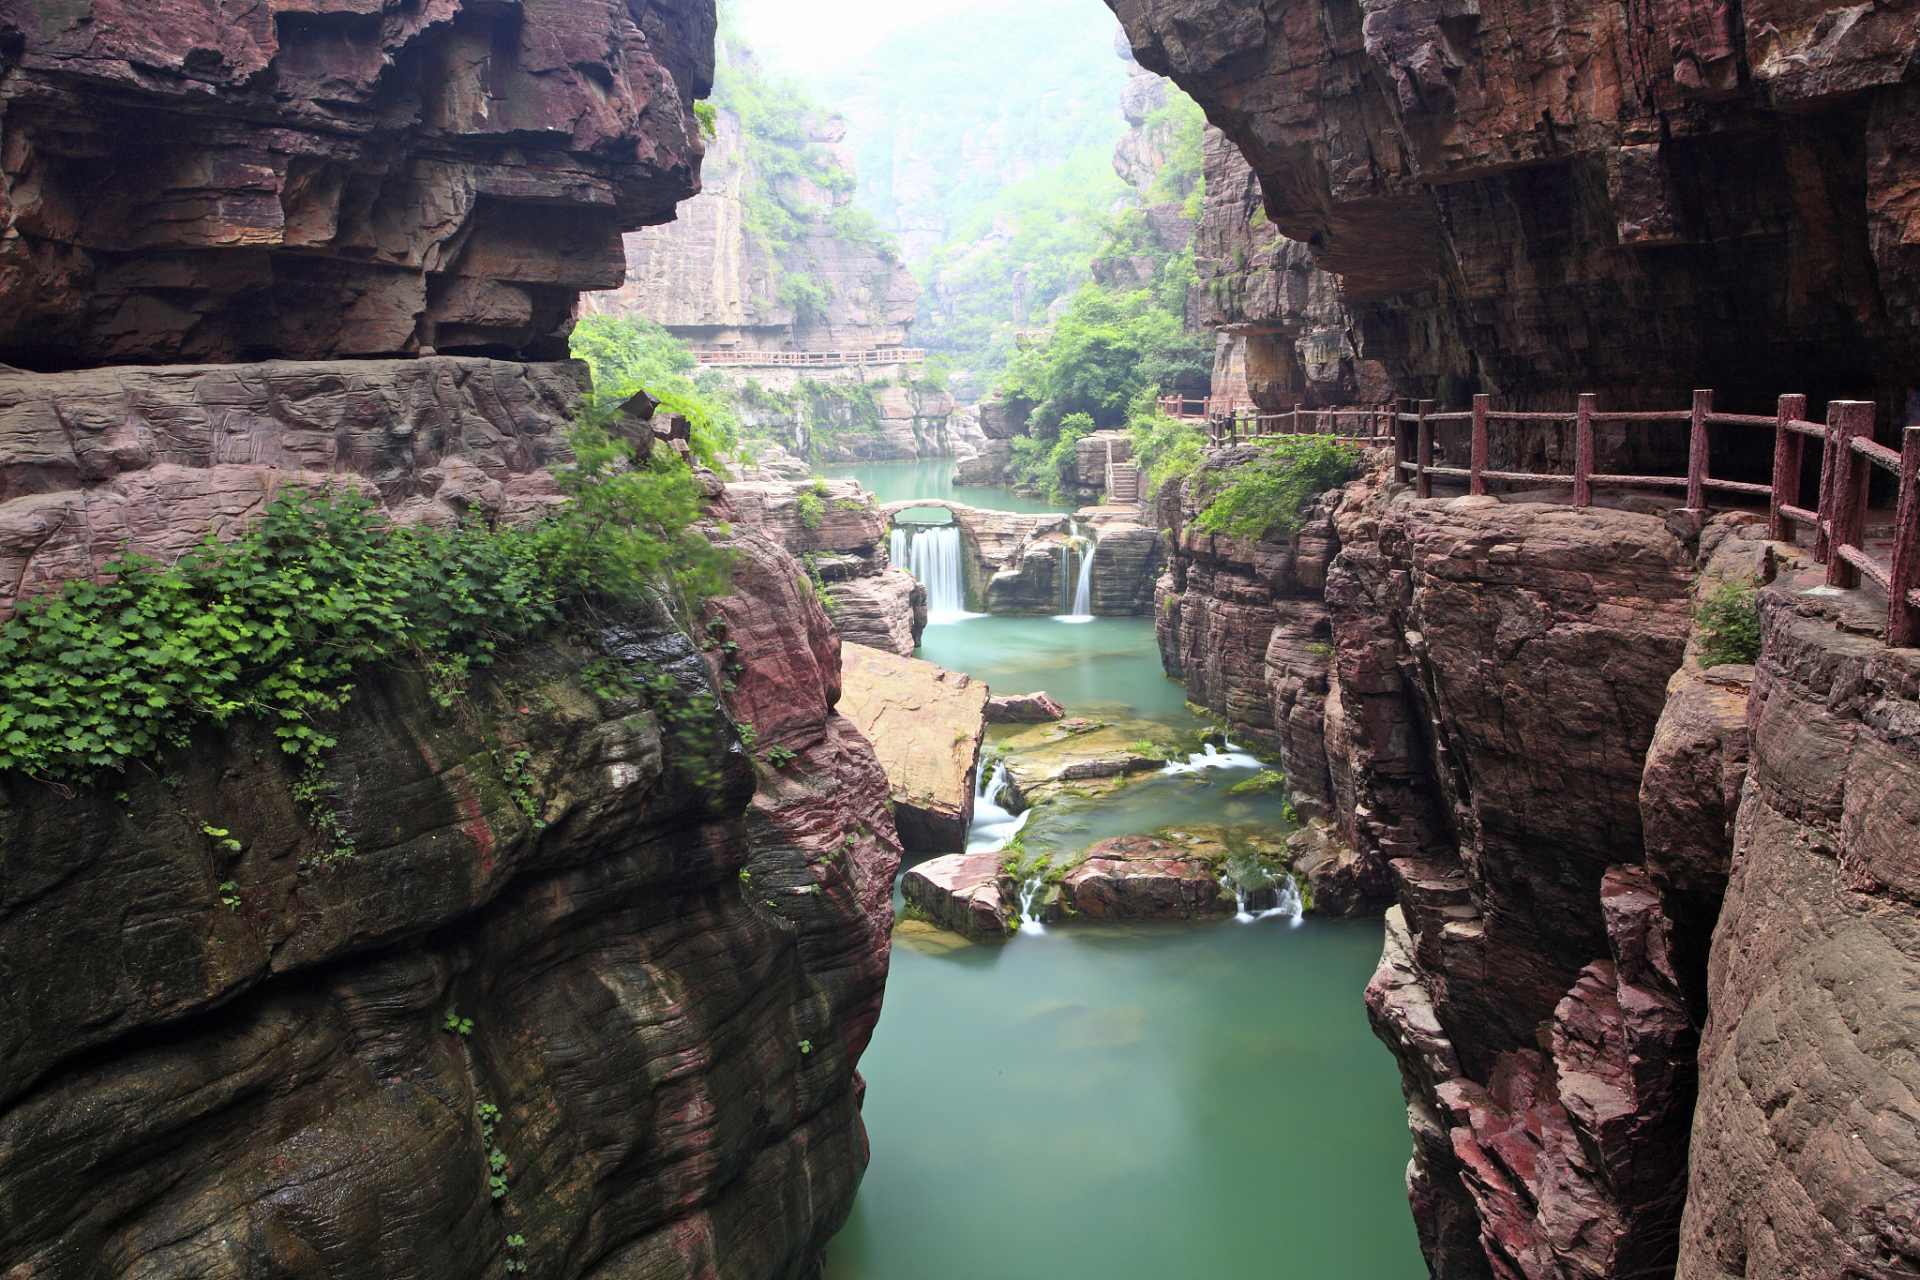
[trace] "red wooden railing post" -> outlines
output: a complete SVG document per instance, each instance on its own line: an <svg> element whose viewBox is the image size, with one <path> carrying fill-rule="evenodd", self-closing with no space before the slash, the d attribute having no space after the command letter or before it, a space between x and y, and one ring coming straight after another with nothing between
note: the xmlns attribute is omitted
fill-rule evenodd
<svg viewBox="0 0 1920 1280"><path fill-rule="evenodd" d="M1903 433L1898 507L1890 584L1888 644L1898 647L1920 645L1920 607L1909 597L1920 585L1920 426L1907 426Z"/></svg>
<svg viewBox="0 0 1920 1280"><path fill-rule="evenodd" d="M1769 538L1778 541L1794 541L1797 531L1796 524L1783 513L1783 506L1798 505L1805 437L1790 428L1790 423L1805 420L1806 400L1805 395L1782 395L1778 402L1774 465L1769 523Z"/></svg>
<svg viewBox="0 0 1920 1280"><path fill-rule="evenodd" d="M1423 499L1431 497L1431 480L1427 471L1432 465L1433 444L1432 425L1429 418L1435 407L1435 400L1420 400L1418 407L1417 480L1416 496Z"/></svg>
<svg viewBox="0 0 1920 1280"><path fill-rule="evenodd" d="M1578 396L1574 468L1574 499L1576 507L1584 508L1592 505L1592 477L1595 465L1595 450L1593 420L1597 404L1597 394L1584 393Z"/></svg>
<svg viewBox="0 0 1920 1280"><path fill-rule="evenodd" d="M1474 495L1485 495L1486 487L1482 473L1485 468L1489 451L1489 432L1490 394L1481 393L1474 396L1470 468L1470 493Z"/></svg>
<svg viewBox="0 0 1920 1280"><path fill-rule="evenodd" d="M1705 483L1708 471L1709 448L1708 417L1712 411L1714 392L1709 390L1695 390L1692 409L1687 494L1687 508L1697 510L1705 509Z"/></svg>
<svg viewBox="0 0 1920 1280"><path fill-rule="evenodd" d="M1852 588L1859 586L1859 571L1838 552L1843 547L1859 547L1863 540L1868 491L1869 461L1851 448L1851 440L1857 436L1872 434L1876 405L1866 401L1841 401L1830 407L1830 435L1835 437L1834 457L1836 461L1832 529L1826 580L1829 586Z"/></svg>
<svg viewBox="0 0 1920 1280"><path fill-rule="evenodd" d="M1413 451L1410 445L1410 437L1403 427L1399 415L1407 409L1411 402L1404 400L1395 400L1391 416L1394 463L1393 477L1396 483L1404 483L1406 474L1403 464L1413 462Z"/></svg>

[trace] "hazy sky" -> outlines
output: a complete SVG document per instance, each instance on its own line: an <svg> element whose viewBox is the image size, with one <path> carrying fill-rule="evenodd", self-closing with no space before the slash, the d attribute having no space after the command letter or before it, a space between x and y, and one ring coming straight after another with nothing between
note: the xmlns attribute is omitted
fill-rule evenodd
<svg viewBox="0 0 1920 1280"><path fill-rule="evenodd" d="M979 0L730 0L729 7L735 26L762 57L782 64L791 72L805 74L861 54L892 32L980 6ZM1099 0L1086 0L1096 21L1103 15Z"/></svg>

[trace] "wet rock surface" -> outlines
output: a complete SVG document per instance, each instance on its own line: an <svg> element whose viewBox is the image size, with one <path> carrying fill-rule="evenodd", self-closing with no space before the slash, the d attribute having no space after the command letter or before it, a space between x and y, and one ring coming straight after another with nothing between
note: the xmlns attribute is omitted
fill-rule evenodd
<svg viewBox="0 0 1920 1280"><path fill-rule="evenodd" d="M844 713L874 745L889 782L896 821L904 847L917 853L963 849L972 817L989 690L984 684L933 664L849 643L842 648L844 681L841 703Z"/></svg>
<svg viewBox="0 0 1920 1280"><path fill-rule="evenodd" d="M940 927L979 941L1003 939L1012 931L1017 915L1014 880L1002 871L1002 856L998 853L950 854L915 865L902 877L901 892L907 903Z"/></svg>
<svg viewBox="0 0 1920 1280"><path fill-rule="evenodd" d="M986 716L989 723L1043 723L1063 719L1066 714L1064 707L1044 691L1032 694L990 698L986 707Z"/></svg>
<svg viewBox="0 0 1920 1280"><path fill-rule="evenodd" d="M621 232L672 219L675 205L697 191L702 148L692 103L711 89L716 10L705 0L586 6L537 0L505 9L455 0L417 8L262 6L235 12L208 0L170 0L165 6L8 4L4 14L6 233L0 252L0 360L27 367L381 356L436 351L562 358L576 293L621 283Z"/></svg>
<svg viewBox="0 0 1920 1280"><path fill-rule="evenodd" d="M1144 720L1112 723L1075 718L1037 727L998 741L1007 772L1009 806L1017 811L1065 794L1094 795L1118 789L1131 775L1159 770L1180 746L1177 736L1158 723Z"/></svg>

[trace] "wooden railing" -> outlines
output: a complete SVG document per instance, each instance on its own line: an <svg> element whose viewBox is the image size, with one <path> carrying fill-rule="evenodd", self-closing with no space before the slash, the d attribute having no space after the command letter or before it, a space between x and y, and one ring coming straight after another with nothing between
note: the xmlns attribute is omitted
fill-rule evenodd
<svg viewBox="0 0 1920 1280"><path fill-rule="evenodd" d="M1167 415L1183 421L1204 422L1221 413L1232 412L1238 407L1236 402L1211 396L1200 398L1190 398L1177 396L1161 397L1157 402L1161 411Z"/></svg>
<svg viewBox="0 0 1920 1280"><path fill-rule="evenodd" d="M1814 529L1814 559L1827 567L1827 584L1851 589L1868 577L1887 592L1889 603L1888 644L1898 646L1920 645L1920 426L1905 427L1899 452L1874 442L1875 404L1864 401L1831 401L1825 425L1807 421L1804 395L1781 396L1775 416L1715 413L1712 390L1701 390L1687 411L1600 412L1595 394L1580 395L1575 413L1494 411L1487 395L1476 395L1472 411L1439 413L1431 400L1419 402L1415 411L1393 415L1397 474L1412 474L1418 497L1431 497L1432 477L1467 479L1470 494L1485 494L1487 482L1570 481L1574 506L1591 506L1594 486L1685 489L1687 508L1704 510L1709 490L1768 499L1771 538L1791 541L1802 523ZM1595 472L1594 427L1597 422L1685 423L1689 429L1689 464L1686 476L1638 476ZM1569 426L1575 431L1573 473L1504 472L1487 467L1491 422L1542 423ZM1771 429L1774 434L1773 482L1768 485L1713 478L1709 473L1709 427ZM1863 547L1872 468L1877 465L1896 476L1899 494L1891 564L1883 565ZM1472 423L1470 466L1464 468L1433 465L1435 426L1456 422ZM1818 511L1797 506L1807 439L1821 442L1820 498Z"/></svg>
<svg viewBox="0 0 1920 1280"><path fill-rule="evenodd" d="M1209 447L1221 447L1256 438L1290 435L1325 435L1369 445L1387 445L1394 437L1394 410L1385 407L1351 409L1297 409L1280 413L1258 413L1250 409L1238 409L1211 417L1207 423Z"/></svg>
<svg viewBox="0 0 1920 1280"><path fill-rule="evenodd" d="M717 348L694 349L696 361L704 365L825 367L911 363L924 362L927 350L895 347L847 351L758 351Z"/></svg>

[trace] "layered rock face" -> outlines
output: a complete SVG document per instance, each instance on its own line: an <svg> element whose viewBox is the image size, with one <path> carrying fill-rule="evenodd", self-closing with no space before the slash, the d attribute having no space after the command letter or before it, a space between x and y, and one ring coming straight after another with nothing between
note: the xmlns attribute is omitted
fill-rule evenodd
<svg viewBox="0 0 1920 1280"><path fill-rule="evenodd" d="M518 1263L550 1275L805 1276L850 1205L865 1158L854 1067L879 1012L896 850L880 771L862 739L832 711L838 676L831 631L762 542L743 563L739 594L719 607L744 637L757 617L779 617L733 706L804 762L754 798L753 766L727 734L704 744L675 730L666 708L715 687L709 661L666 617L630 612L576 642L538 644L476 680L453 709L438 708L423 677L399 671L361 682L318 782L297 787L269 733L248 725L204 734L136 776L69 795L17 776L0 781L0 952L9 957L0 1076L0 1177L8 1207L0 1254L23 1273L127 1275L367 1274L466 1277ZM354 848L341 858L306 816L314 791ZM622 691L582 685L581 667L611 657ZM639 678L670 675L674 692L639 696Z"/></svg>
<svg viewBox="0 0 1920 1280"><path fill-rule="evenodd" d="M1189 698L1225 721L1234 736L1279 749L1297 803L1304 812L1325 816L1332 811L1323 713L1331 675L1332 637L1326 601L1327 571L1341 544L1327 502L1313 508L1297 533L1279 543L1254 542L1210 534L1197 526L1196 484L1165 487L1158 498L1159 517L1174 539L1169 568L1156 585L1153 613L1164 670L1186 683ZM1205 465L1211 473L1229 469L1253 456L1246 447L1214 454Z"/></svg>
<svg viewBox="0 0 1920 1280"><path fill-rule="evenodd" d="M0 361L31 368L410 354L423 348L561 358L576 293L621 283L620 233L673 218L675 205L698 191L702 148L691 104L711 90L715 12L710 0L651 0L586 5L530 0L499 6L448 1L422 7L265 5L237 13L207 0L177 0L159 14L141 6L8 4L0 11L5 191L0 266Z"/></svg>
<svg viewBox="0 0 1920 1280"><path fill-rule="evenodd" d="M926 592L908 573L892 564L887 546L888 518L856 480L836 479L816 487L814 482L735 482L727 490L739 519L802 561L807 574L821 581L837 629L844 640L903 656L911 655L927 622ZM803 500L818 508L811 514L802 507Z"/></svg>
<svg viewBox="0 0 1920 1280"><path fill-rule="evenodd" d="M1383 364L1360 354L1358 335L1337 278L1317 265L1307 244L1282 236L1265 214L1259 180L1232 141L1210 126L1204 140L1205 198L1194 241L1198 324L1219 334L1213 383L1214 398L1275 411L1292 408L1381 402L1393 395Z"/></svg>
<svg viewBox="0 0 1920 1280"><path fill-rule="evenodd" d="M1749 715L1751 765L1735 821L1725 903L1713 938L1692 1163L1678 1274L1687 1280L1773 1275L1895 1276L1920 1266L1919 1191L1908 1155L1920 1142L1912 1099L1916 1027L1910 1000L1920 956L1915 860L1920 848L1920 653L1881 647L1870 607L1822 589L1818 572L1788 571L1762 599L1765 647L1755 673Z"/></svg>
<svg viewBox="0 0 1920 1280"><path fill-rule="evenodd" d="M1789 390L1824 397L1876 390L1904 404L1920 359L1920 206L1913 194L1919 8L1910 0L1855 6L1773 3L1544 6L1519 0L1443 6L1411 0L1269 0L1234 7L1207 0L1110 0L1143 66L1173 77L1237 145L1260 180L1265 212L1278 232L1310 246L1316 265L1340 278L1364 359L1381 361L1399 393L1453 399L1486 390L1510 405L1566 404L1574 392L1601 391L1618 407L1682 405L1693 386L1725 388L1758 406Z"/></svg>
<svg viewBox="0 0 1920 1280"><path fill-rule="evenodd" d="M119 368L40 376L0 370L0 614L17 600L91 574L107 560L127 552L171 563L211 532L224 538L245 525L283 484L351 483L362 487L400 520L442 523L466 517L523 521L560 499L549 468L573 457L564 436L585 385L585 369L573 363L528 364L443 357L405 361L286 362L244 366Z"/></svg>
<svg viewBox="0 0 1920 1280"><path fill-rule="evenodd" d="M852 205L855 162L844 122L829 115L807 121L807 145L826 151L849 179L843 190L820 189L803 177L769 175L756 171L739 116L723 108L705 158L702 194L686 203L676 222L633 232L624 239L625 283L615 290L590 296L583 305L597 315L642 315L691 342L747 350L861 350L905 344L916 315L919 285L903 263L876 243L853 239L835 230L832 213ZM748 209L754 200L779 200L793 216L793 233L775 256L751 228ZM821 294L803 306L782 285L790 277L804 277L818 285ZM736 49L730 55L752 72L751 58Z"/></svg>

